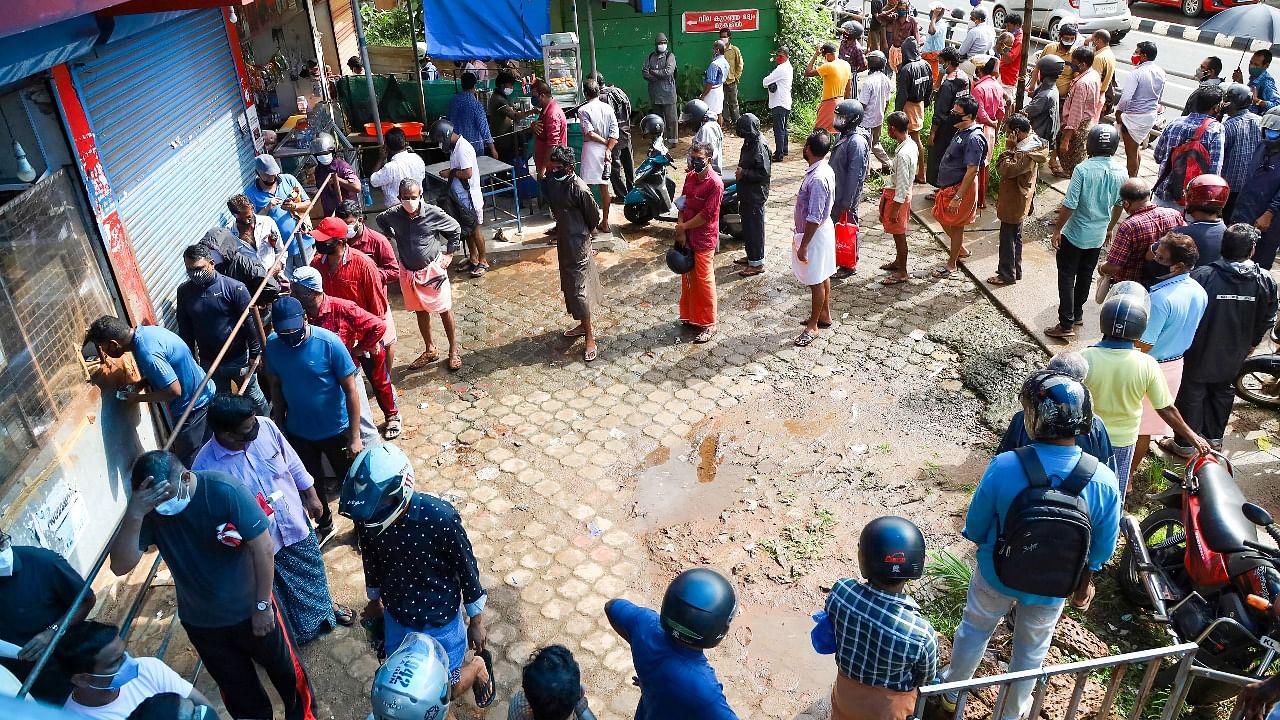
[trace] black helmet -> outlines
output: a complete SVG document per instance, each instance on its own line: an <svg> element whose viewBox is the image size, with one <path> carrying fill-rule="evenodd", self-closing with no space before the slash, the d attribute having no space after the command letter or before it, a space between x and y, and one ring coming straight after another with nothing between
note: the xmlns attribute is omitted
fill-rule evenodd
<svg viewBox="0 0 1280 720"><path fill-rule="evenodd" d="M737 607L734 589L726 578L714 570L707 568L694 568L683 572L674 579L666 590L661 607L660 620L663 629L675 640L697 648L708 649L717 646L726 635Z"/></svg>
<svg viewBox="0 0 1280 720"><path fill-rule="evenodd" d="M1234 113L1251 106L1253 101L1252 90L1246 85L1235 83L1230 83L1223 89L1223 103L1227 111Z"/></svg>
<svg viewBox="0 0 1280 720"><path fill-rule="evenodd" d="M893 584L922 577L926 553L924 536L915 524L903 518L894 516L884 516L874 520L864 527L859 537L858 558L861 574L866 579L887 584Z"/></svg>
<svg viewBox="0 0 1280 720"><path fill-rule="evenodd" d="M1107 294L1100 311L1100 323L1102 334L1106 337L1135 341L1141 339L1148 323L1150 308L1149 292L1139 283L1134 281L1123 281L1114 285Z"/></svg>
<svg viewBox="0 0 1280 720"><path fill-rule="evenodd" d="M1081 382L1064 374L1049 370L1042 370L1032 374L1024 384L1020 393L1020 400L1024 413L1024 426L1029 436L1036 441L1071 438L1091 432L1093 413L1090 392Z"/></svg>
<svg viewBox="0 0 1280 720"><path fill-rule="evenodd" d="M857 128L862 122L864 115L864 109L862 105L858 100L852 99L844 99L839 102L834 111L836 118L844 121L837 126L842 127Z"/></svg>
<svg viewBox="0 0 1280 720"><path fill-rule="evenodd" d="M694 257L692 251L687 246L674 246L666 252L666 263L669 269L678 275L682 275L691 271L694 267Z"/></svg>
<svg viewBox="0 0 1280 720"><path fill-rule="evenodd" d="M360 524L380 532L394 522L412 499L414 476L411 460L398 448L390 443L383 443L363 450L354 460L343 481L338 513Z"/></svg>
<svg viewBox="0 0 1280 720"><path fill-rule="evenodd" d="M439 118L432 126L430 130L430 139L435 142L443 146L447 146L450 138L454 131L454 125L446 118Z"/></svg>
<svg viewBox="0 0 1280 720"><path fill-rule="evenodd" d="M952 10L950 14L952 18L958 20L962 20L966 17L965 13L962 9L957 7Z"/></svg>
<svg viewBox="0 0 1280 720"><path fill-rule="evenodd" d="M1114 125L1104 123L1100 123L1091 128L1087 137L1086 146L1087 155L1091 157L1096 156L1114 156L1120 144L1120 137Z"/></svg>
<svg viewBox="0 0 1280 720"><path fill-rule="evenodd" d="M864 27L859 21L849 20L842 24L840 27L841 32L850 38L857 39L862 37L864 33Z"/></svg>
<svg viewBox="0 0 1280 720"><path fill-rule="evenodd" d="M1036 68L1042 78L1058 78L1064 70L1066 63L1059 55L1044 55L1036 62Z"/></svg>
<svg viewBox="0 0 1280 720"><path fill-rule="evenodd" d="M656 114L650 114L643 117L640 124L640 132L642 136L651 137L657 137L662 135L665 130L665 123L662 117Z"/></svg>
<svg viewBox="0 0 1280 720"><path fill-rule="evenodd" d="M878 50L866 54L865 59L870 72L882 71L887 67L887 59L884 53Z"/></svg>
<svg viewBox="0 0 1280 720"><path fill-rule="evenodd" d="M707 105L703 100L696 98L687 102L684 107L680 120L681 123L691 123L695 125L701 125L706 119L709 113L709 109Z"/></svg>

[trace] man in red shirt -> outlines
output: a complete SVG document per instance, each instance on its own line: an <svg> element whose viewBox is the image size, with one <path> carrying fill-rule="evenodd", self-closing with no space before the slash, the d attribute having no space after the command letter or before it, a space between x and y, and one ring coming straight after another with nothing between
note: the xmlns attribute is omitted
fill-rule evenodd
<svg viewBox="0 0 1280 720"><path fill-rule="evenodd" d="M346 241L348 246L363 253L373 260L382 276L384 285L398 284L400 266L392 244L386 236L365 224L361 206L356 201L344 201L337 208L335 216L347 225Z"/></svg>
<svg viewBox="0 0 1280 720"><path fill-rule="evenodd" d="M1012 44L999 53L1000 78L1006 92L1011 92L1012 96L1016 96L1023 45L1023 17L1017 13L1008 13L1005 22L1005 32L1013 36Z"/></svg>
<svg viewBox="0 0 1280 720"><path fill-rule="evenodd" d="M1130 281L1141 282L1148 252L1152 246L1172 230L1186 223L1183 213L1179 210L1159 206L1153 199L1151 182L1141 178L1130 178L1121 186L1119 194L1121 207L1128 213L1128 217L1117 225L1105 261L1098 269L1099 273L1109 277L1112 282Z"/></svg>
<svg viewBox="0 0 1280 720"><path fill-rule="evenodd" d="M694 254L694 269L681 276L681 292L679 302L680 321L685 325L700 328L694 343L707 343L716 331L717 297L714 273L714 257L719 238L718 220L724 188L720 175L713 170L710 162L715 150L708 144L695 142L689 153L689 168L682 191L683 206L675 226L677 246L687 246Z"/></svg>
<svg viewBox="0 0 1280 720"><path fill-rule="evenodd" d="M535 82L532 88L532 102L540 111L538 119L533 122L531 128L534 138L534 159L538 180L544 180L549 166L551 149L555 146L568 146L568 130L567 119L564 112L555 100L550 87L546 81L540 79ZM544 233L552 238L553 244L557 229L554 225Z"/></svg>
<svg viewBox="0 0 1280 720"><path fill-rule="evenodd" d="M354 302L368 312L383 319L387 326L387 336L382 340L388 349L388 369L393 366L395 344L398 335L391 314L387 293L385 275L372 258L352 246L347 236L353 229L345 221L335 217L327 217L318 224L311 234L316 242L316 254L311 263L320 273L324 284L331 295Z"/></svg>

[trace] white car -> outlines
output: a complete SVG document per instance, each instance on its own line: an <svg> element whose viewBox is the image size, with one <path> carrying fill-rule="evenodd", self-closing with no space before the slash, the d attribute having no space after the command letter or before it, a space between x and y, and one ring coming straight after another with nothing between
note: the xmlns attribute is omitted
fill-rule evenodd
<svg viewBox="0 0 1280 720"><path fill-rule="evenodd" d="M1029 23L1032 33L1056 39L1058 27L1065 22L1075 24L1083 38L1097 30L1104 29L1111 33L1111 44L1116 44L1132 30L1134 22L1126 0L1033 0L1032 18L1024 18L1024 23ZM997 31L1002 30L1005 18L1009 12L1023 13L1024 3L1020 0L984 0L977 6L985 9L990 20ZM973 6L968 0L940 0L947 10L946 16L949 20L954 9L961 9L965 20ZM932 0L911 0L919 21L926 22ZM952 36L953 41L961 39L964 33L963 27L957 27Z"/></svg>

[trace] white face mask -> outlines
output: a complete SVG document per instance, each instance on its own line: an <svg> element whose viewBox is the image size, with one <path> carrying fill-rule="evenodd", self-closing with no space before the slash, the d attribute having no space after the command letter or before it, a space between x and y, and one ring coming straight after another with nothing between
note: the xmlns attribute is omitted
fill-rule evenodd
<svg viewBox="0 0 1280 720"><path fill-rule="evenodd" d="M356 234L356 225L348 225L347 233L346 237L349 239L354 238Z"/></svg>
<svg viewBox="0 0 1280 720"><path fill-rule="evenodd" d="M13 549L11 545L0 552L0 577L7 577L13 575Z"/></svg>
<svg viewBox="0 0 1280 720"><path fill-rule="evenodd" d="M155 509L158 514L168 516L176 515L183 511L190 503L192 499L190 485L184 473L177 493L174 497L162 502L157 505Z"/></svg>
<svg viewBox="0 0 1280 720"><path fill-rule="evenodd" d="M420 199L415 199L411 200L402 200L401 205L404 210L411 215L416 215L420 204Z"/></svg>
<svg viewBox="0 0 1280 720"><path fill-rule="evenodd" d="M316 159L319 164L327 166L333 161L333 154L323 154L318 156L317 154Z"/></svg>
<svg viewBox="0 0 1280 720"><path fill-rule="evenodd" d="M665 43L658 43L657 46L657 51L661 53L667 52L668 45Z"/></svg>
<svg viewBox="0 0 1280 720"><path fill-rule="evenodd" d="M501 94L504 96L510 96L513 92L513 88L509 87L503 87L501 90Z"/></svg>

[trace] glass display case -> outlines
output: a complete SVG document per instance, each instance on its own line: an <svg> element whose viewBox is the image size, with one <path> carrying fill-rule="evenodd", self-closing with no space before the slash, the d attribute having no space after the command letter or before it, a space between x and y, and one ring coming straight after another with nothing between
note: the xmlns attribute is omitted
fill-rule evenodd
<svg viewBox="0 0 1280 720"><path fill-rule="evenodd" d="M558 104L566 109L579 105L582 100L581 87L582 73L579 42L576 33L566 32L542 35L543 57L546 79Z"/></svg>

